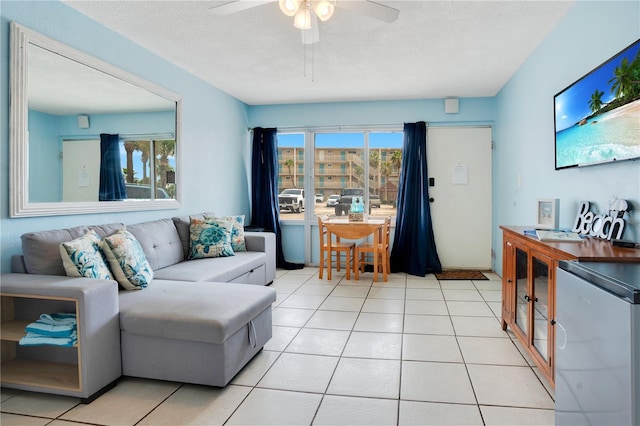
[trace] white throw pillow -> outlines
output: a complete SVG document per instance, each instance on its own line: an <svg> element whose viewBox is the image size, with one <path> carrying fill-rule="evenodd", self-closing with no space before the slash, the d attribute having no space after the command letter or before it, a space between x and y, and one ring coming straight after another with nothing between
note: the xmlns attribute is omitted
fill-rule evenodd
<svg viewBox="0 0 640 426"><path fill-rule="evenodd" d="M153 271L148 261L140 244L134 236L128 230L121 230L113 234L104 238L102 248L108 260L115 278L124 289L131 290L138 290L147 287L153 279Z"/></svg>
<svg viewBox="0 0 640 426"><path fill-rule="evenodd" d="M92 278L112 280L113 277L107 265L100 249L101 240L94 230L90 230L81 237L68 242L63 242L59 246L64 268L67 276Z"/></svg>

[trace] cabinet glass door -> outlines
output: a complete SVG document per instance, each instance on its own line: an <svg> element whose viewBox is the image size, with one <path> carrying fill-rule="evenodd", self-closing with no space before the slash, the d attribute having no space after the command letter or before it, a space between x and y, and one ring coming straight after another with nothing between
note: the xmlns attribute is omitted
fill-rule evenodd
<svg viewBox="0 0 640 426"><path fill-rule="evenodd" d="M533 307L533 345L546 362L548 360L548 333L549 329L548 325L549 291L549 263L534 256L532 260L533 262L533 293L532 297Z"/></svg>
<svg viewBox="0 0 640 426"><path fill-rule="evenodd" d="M527 252L517 247L515 248L515 268L516 292L515 321L523 334L528 335L528 319L529 315L528 292L528 256Z"/></svg>

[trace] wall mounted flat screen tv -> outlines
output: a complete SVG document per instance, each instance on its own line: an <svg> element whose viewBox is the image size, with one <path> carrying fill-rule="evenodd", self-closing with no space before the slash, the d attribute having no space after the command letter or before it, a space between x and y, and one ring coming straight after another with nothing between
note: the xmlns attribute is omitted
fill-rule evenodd
<svg viewBox="0 0 640 426"><path fill-rule="evenodd" d="M583 166L640 158L640 39L554 96L555 114L555 169Z"/></svg>

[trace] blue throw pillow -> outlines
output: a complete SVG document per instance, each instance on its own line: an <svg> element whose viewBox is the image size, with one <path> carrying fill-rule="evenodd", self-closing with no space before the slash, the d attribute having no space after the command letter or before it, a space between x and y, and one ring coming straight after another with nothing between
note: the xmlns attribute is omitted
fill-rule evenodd
<svg viewBox="0 0 640 426"><path fill-rule="evenodd" d="M219 257L234 256L234 252L231 243L232 223L228 221L209 217L200 218L192 217L190 225L190 246L189 259L196 259L214 257Z"/></svg>

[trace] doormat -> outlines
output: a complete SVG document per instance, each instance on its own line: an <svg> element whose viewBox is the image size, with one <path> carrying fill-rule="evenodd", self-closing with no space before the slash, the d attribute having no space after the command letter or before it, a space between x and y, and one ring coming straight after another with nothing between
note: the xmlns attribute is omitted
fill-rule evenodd
<svg viewBox="0 0 640 426"><path fill-rule="evenodd" d="M482 272L473 270L452 270L450 271L444 271L435 275L438 280L489 280Z"/></svg>

